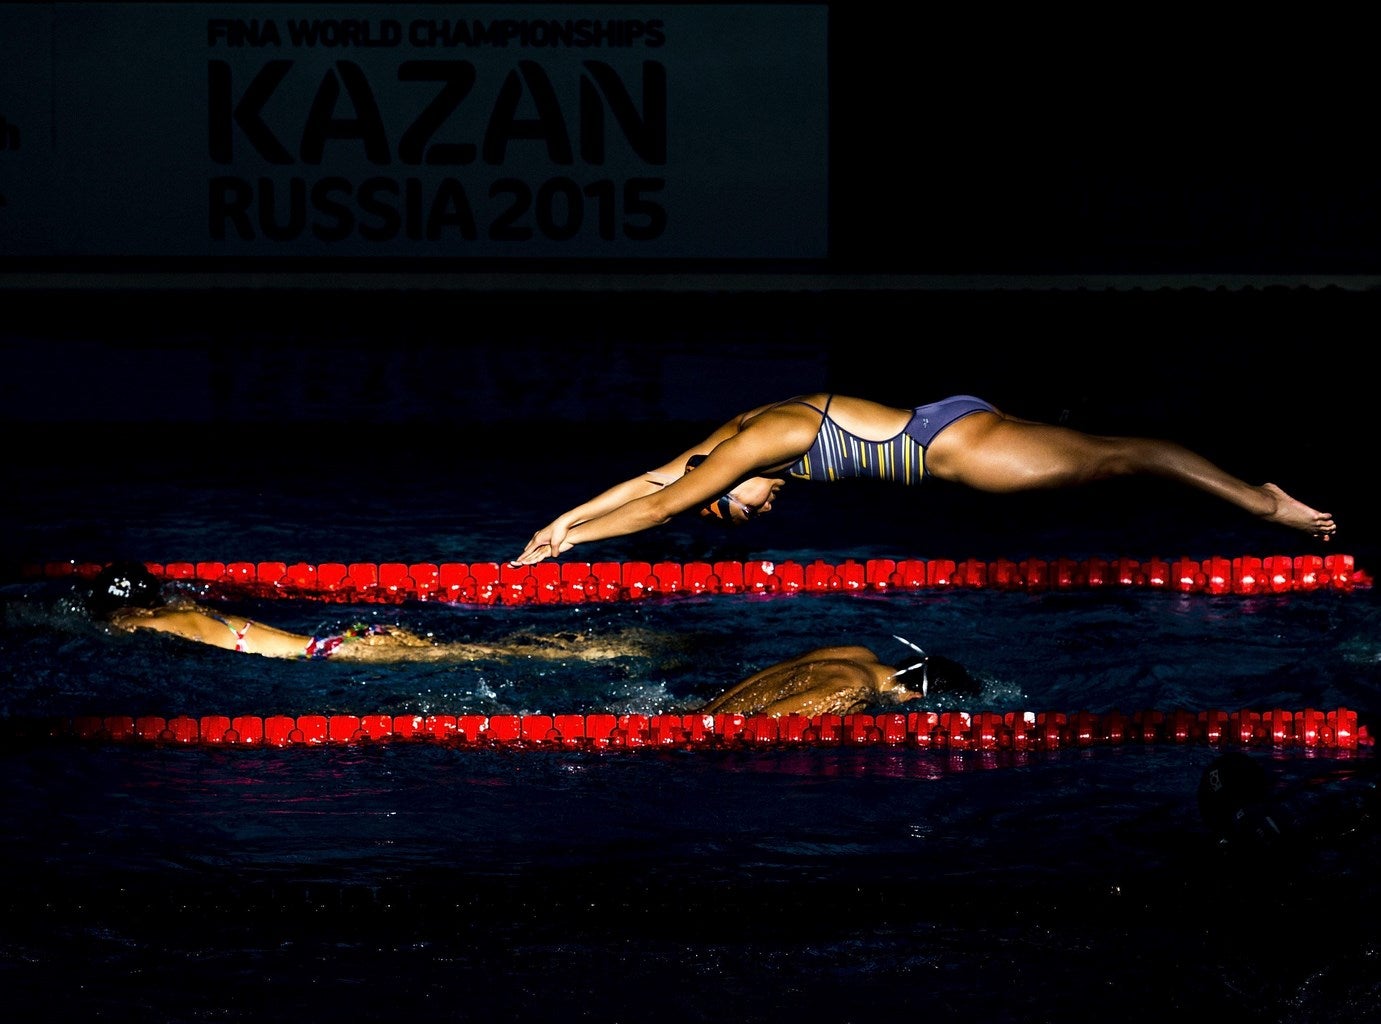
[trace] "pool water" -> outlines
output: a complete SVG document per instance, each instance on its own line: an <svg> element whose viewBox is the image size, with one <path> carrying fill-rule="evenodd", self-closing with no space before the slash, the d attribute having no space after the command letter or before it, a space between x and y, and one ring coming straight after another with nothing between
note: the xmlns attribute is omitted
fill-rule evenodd
<svg viewBox="0 0 1381 1024"><path fill-rule="evenodd" d="M4 895L0 979L13 1019L284 1021L335 1019L682 1021L880 1020L911 1012L932 1020L1160 1020L1186 1011L1254 1021L1375 1020L1381 989L1372 751L1255 750L1285 834L1275 842L1219 834L1201 815L1196 793L1218 751L1205 744L1133 744L1010 755L879 747L611 750L470 749L433 742L216 749L26 737L1 746ZM863 643L898 663L909 655L894 633L960 661L984 680L983 693L958 704L930 696L924 708L1010 711L1355 708L1367 722L1381 692L1381 618L1373 589L1212 596L1126 588L1032 593L969 589L779 595L688 595L598 604L331 606L308 600L216 599L255 618L309 634L363 615L455 641L567 635L625 645L613 658L369 665L271 661L151 635L111 635L84 617L61 582L12 578L0 590L0 711L9 723L50 716L357 713L650 713L688 710L754 670L822 643ZM497 454L387 450L379 439L334 437L334 449L363 446L350 472L303 471L317 438L289 436L275 459L227 472L170 470L170 457L25 464L3 524L13 560L499 561L518 551L533 530L589 493L592 466L552 465L536 487L513 487ZM1147 484L1033 498L981 498L938 487L893 501L859 487L793 489L772 518L729 534L697 521L599 546L606 560L1181 557L1325 553L1323 546ZM649 466L676 431L665 427L600 469L600 482Z"/></svg>

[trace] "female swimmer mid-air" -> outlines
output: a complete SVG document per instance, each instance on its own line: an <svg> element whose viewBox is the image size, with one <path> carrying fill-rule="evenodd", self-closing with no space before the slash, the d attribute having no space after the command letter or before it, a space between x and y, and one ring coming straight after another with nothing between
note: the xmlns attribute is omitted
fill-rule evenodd
<svg viewBox="0 0 1381 1024"><path fill-rule="evenodd" d="M1101 480L1138 475L1157 476L1204 491L1263 519L1328 540L1337 530L1332 514L1306 506L1273 483L1249 484L1171 440L1089 435L1075 429L1014 418L976 397L960 395L908 410L842 394L816 393L761 406L730 419L702 441L660 467L616 485L562 514L534 534L512 564L530 565L562 554L580 544L638 533L693 509L735 525L770 511L787 478L826 482L863 476L913 486L929 476L993 494L1070 487Z"/></svg>

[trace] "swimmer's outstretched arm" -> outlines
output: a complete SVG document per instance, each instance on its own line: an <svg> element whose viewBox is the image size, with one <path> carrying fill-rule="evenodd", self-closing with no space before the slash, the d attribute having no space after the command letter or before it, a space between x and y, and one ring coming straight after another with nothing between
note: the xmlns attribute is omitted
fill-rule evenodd
<svg viewBox="0 0 1381 1024"><path fill-rule="evenodd" d="M534 534L512 565L528 565L563 554L578 544L633 534L665 524L674 516L705 506L746 478L754 475L765 467L788 462L808 449L818 425L799 415L774 411L762 414L743 427L738 416L719 427L703 441L654 470L618 484L560 516ZM687 472L687 462L692 455L707 456L692 474Z"/></svg>
<svg viewBox="0 0 1381 1024"><path fill-rule="evenodd" d="M197 607L176 607L156 610L130 610L112 617L112 624L127 630L145 629L169 634L223 649L281 658L301 658L312 637L293 633L236 614L213 615Z"/></svg>
<svg viewBox="0 0 1381 1024"><path fill-rule="evenodd" d="M622 482L564 513L533 534L523 551L511 563L515 565L527 565L557 556L571 549L578 541L569 535L575 528L617 512L632 503L655 494L664 489L664 485L658 482L650 475L645 474ZM622 531L629 533L654 526L665 520L650 516L643 526L634 521ZM593 539L581 536L579 540Z"/></svg>

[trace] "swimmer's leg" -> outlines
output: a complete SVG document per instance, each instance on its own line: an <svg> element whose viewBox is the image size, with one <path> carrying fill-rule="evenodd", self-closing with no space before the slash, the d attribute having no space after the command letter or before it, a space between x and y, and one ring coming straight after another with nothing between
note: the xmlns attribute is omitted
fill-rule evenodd
<svg viewBox="0 0 1381 1024"><path fill-rule="evenodd" d="M995 494L1076 486L1095 481L1135 475L1159 476L1204 491L1271 522L1326 538L1337 530L1333 516L1302 503L1274 484L1251 485L1223 470L1204 457L1174 442L1160 439L1090 435L1065 427L1006 419L995 414L975 413L956 422L936 437L927 453L927 468L931 475Z"/></svg>

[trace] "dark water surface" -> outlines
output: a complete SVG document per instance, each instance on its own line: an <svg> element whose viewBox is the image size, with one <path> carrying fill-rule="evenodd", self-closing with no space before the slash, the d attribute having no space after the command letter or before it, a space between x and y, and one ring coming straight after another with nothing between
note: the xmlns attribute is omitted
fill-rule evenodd
<svg viewBox="0 0 1381 1024"><path fill-rule="evenodd" d="M6 890L0 980L16 1019L283 1021L343 1019L678 1021L883 1020L908 1012L942 1020L1152 1020L1190 1011L1257 1021L1350 1021L1377 1017L1378 896L1372 755L1256 751L1291 827L1280 843L1220 845L1195 802L1201 776L1217 752L1205 745L1135 745L1017 756L870 748L568 752L460 749L425 743L321 748L215 749L17 739L0 749ZM372 666L267 661L154 636L108 636L71 605L63 585L11 581L0 596L0 699L6 719L90 714L531 713L683 711L757 668L821 643L859 642L900 660L894 632L964 662L986 682L967 710L1375 709L1381 686L1381 622L1372 590L1219 597L1135 590L1028 593L985 591L686 597L580 606L370 606L365 614L456 640L560 633L632 639L629 655L593 662L486 661ZM171 474L168 454L107 464L87 453L76 472L30 465L8 531L15 559L500 561L550 516L588 494L590 472L610 481L651 461L663 436L601 466L550 466L536 490L499 485L503 460L435 450L384 458L378 435L300 431L257 467ZM1315 547L1190 498L1163 505L1153 485L1086 492L1072 514L1068 496L989 500L932 488L922 503L844 487L792 491L773 527L722 535L693 522L601 547L598 558L1119 557L1299 554ZM314 602L243 600L235 607L289 629L313 632L355 612ZM326 452L359 451L360 461L324 470Z"/></svg>
<svg viewBox="0 0 1381 1024"><path fill-rule="evenodd" d="M477 297L336 295L266 304L252 296L89 303L37 302L11 317L1 395L12 436L0 513L0 714L7 723L76 715L663 712L688 709L753 671L822 643L863 642L891 660L909 656L894 634L961 661L985 683L966 711L1356 709L1373 728L1381 685L1381 618L1374 589L1218 597L1134 589L1030 593L970 590L675 598L592 605L362 607L237 598L230 607L297 632L320 632L362 615L458 641L562 635L625 645L608 660L483 660L396 665L269 661L156 636L109 635L85 618L64 586L19 579L28 560L501 562L537 528L600 488L657 464L739 408L820 386L911 403L965 390L1016 411L1100 431L1175 436L1252 480L1271 479L1340 517L1339 550L1375 574L1380 563L1370 478L1354 461L1374 435L1359 382L1327 354L1363 324L1350 296L986 296L579 301L532 313L518 300L477 316ZM17 738L0 743L0 987L9 1019L266 1022L316 1020L632 1021L1157 1020L1185 1014L1289 1024L1376 1019L1381 983L1374 754L1253 750L1271 789L1225 846L1198 806L1200 780L1219 752L1202 743L1106 746L1018 756L867 747L567 752L406 744L216 749ZM1046 495L983 498L930 482L910 492L791 484L771 516L730 534L693 520L577 552L582 559L620 561L1259 557L1331 550L1193 494L1145 481ZM1278 842L1251 841L1267 813L1285 829ZM896 375L898 336L915 352ZM88 339L93 315L113 338Z"/></svg>

